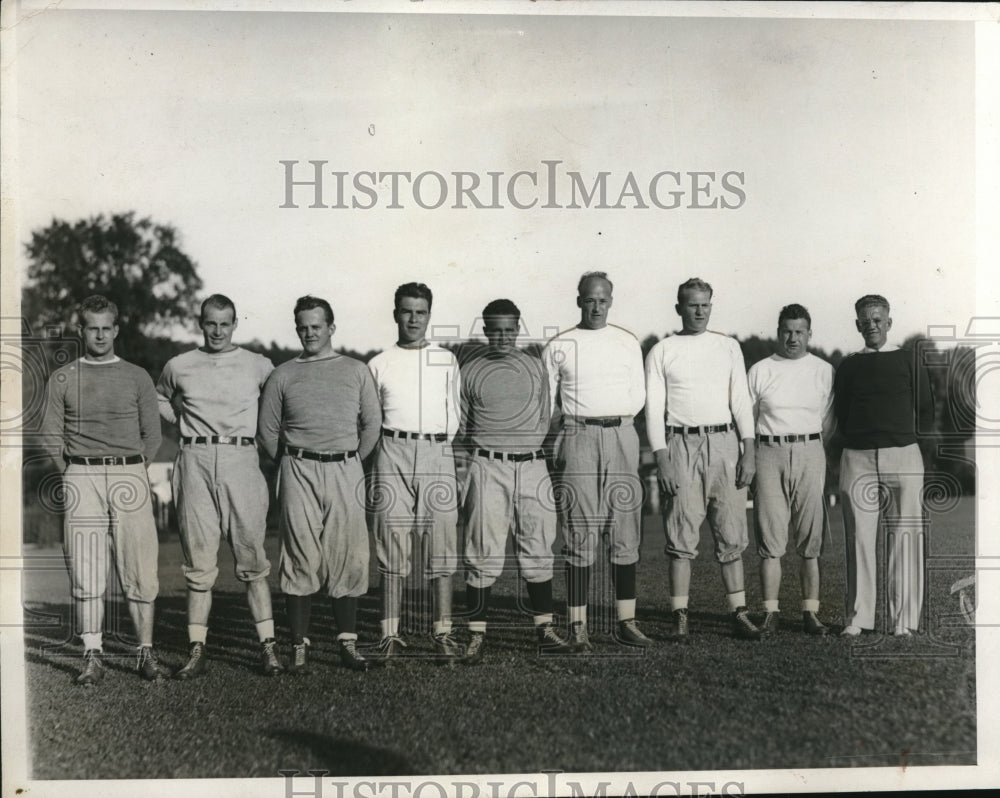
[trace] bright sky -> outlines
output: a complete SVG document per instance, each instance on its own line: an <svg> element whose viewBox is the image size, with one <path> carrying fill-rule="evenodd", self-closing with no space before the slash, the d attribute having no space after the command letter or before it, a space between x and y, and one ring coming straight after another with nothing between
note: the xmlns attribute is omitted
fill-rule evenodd
<svg viewBox="0 0 1000 798"><path fill-rule="evenodd" d="M337 316L336 344L366 351L392 342L391 293L402 281L426 281L435 292L433 324L468 336L485 302L505 295L519 304L532 337L576 323L575 282L583 270L606 269L616 284L612 321L642 336L674 330L676 285L698 275L716 287L712 328L726 333L772 335L780 306L798 301L813 312L814 344L828 350L859 348L851 305L862 293L882 293L892 301L897 341L932 324L964 327L975 312L974 25L964 22L710 18L83 11L52 8L22 21L17 43L18 233L21 260L30 232L52 221L127 210L176 226L209 291L230 294L241 312L240 336L297 347L290 310L297 296L310 292L330 299ZM286 208L283 160L300 160L295 179L311 177L310 160L326 160L326 203L335 204L333 171L348 172L347 188L358 171L475 171L488 186L488 172L538 171L539 189L522 179L517 194L541 199L532 210L505 209L454 209L454 181L446 204L434 211L417 207L409 183L401 183L402 209L391 209L387 179L374 209L311 208L312 188L295 188L298 209ZM658 209L649 202L648 181L663 170L716 172L712 197L739 200L719 187L723 172L742 172L746 200L739 209ZM611 205L631 170L649 207L545 208L545 160L560 160L559 203L570 204L568 170L579 170L587 186L607 171ZM436 200L437 182L422 185L425 203Z"/></svg>

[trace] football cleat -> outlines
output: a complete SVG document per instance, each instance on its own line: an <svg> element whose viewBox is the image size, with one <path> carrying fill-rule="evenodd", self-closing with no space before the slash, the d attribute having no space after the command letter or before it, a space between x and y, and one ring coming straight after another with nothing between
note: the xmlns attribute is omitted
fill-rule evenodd
<svg viewBox="0 0 1000 798"><path fill-rule="evenodd" d="M616 638L618 642L633 646L644 647L651 645L652 641L644 634L640 631L634 618L620 621L619 620Z"/></svg>
<svg viewBox="0 0 1000 798"><path fill-rule="evenodd" d="M381 639L375 650L375 660L380 664L387 666L394 660L397 660L403 655L402 649L408 646L399 636L386 636Z"/></svg>
<svg viewBox="0 0 1000 798"><path fill-rule="evenodd" d="M814 612L810 611L803 611L803 628L805 633L814 636L826 636L829 630L818 618Z"/></svg>
<svg viewBox="0 0 1000 798"><path fill-rule="evenodd" d="M473 632L462 659L463 664L470 665L477 665L482 662L486 643L486 635L482 632Z"/></svg>
<svg viewBox="0 0 1000 798"><path fill-rule="evenodd" d="M158 660L151 646L142 646L138 649L137 668L142 678L148 681L160 681L171 677L171 673L169 669L162 665Z"/></svg>
<svg viewBox="0 0 1000 798"><path fill-rule="evenodd" d="M760 640L762 637L762 632L752 621L749 616L748 609L745 606L736 608L732 615L733 636L738 639L747 640Z"/></svg>
<svg viewBox="0 0 1000 798"><path fill-rule="evenodd" d="M308 638L303 638L303 642L297 644L293 644L293 657L287 669L289 673L296 674L304 674L308 672L307 656L307 652L310 642Z"/></svg>
<svg viewBox="0 0 1000 798"><path fill-rule="evenodd" d="M84 652L85 666L84 670L75 680L76 684L84 686L93 686L99 683L105 677L105 669L100 658L102 652L98 649L89 649Z"/></svg>
<svg viewBox="0 0 1000 798"><path fill-rule="evenodd" d="M367 671L369 668L369 661L357 651L356 643L356 639L342 639L338 641L338 651L342 664L349 669L357 671Z"/></svg>
<svg viewBox="0 0 1000 798"><path fill-rule="evenodd" d="M261 657L262 671L264 675L269 677L276 676L284 672L285 668L281 663L277 655L276 648L276 642L274 638L268 638L261 643Z"/></svg>
<svg viewBox="0 0 1000 798"><path fill-rule="evenodd" d="M779 625L779 612L767 612L759 628L761 632L764 636L771 636L778 633Z"/></svg>
<svg viewBox="0 0 1000 798"><path fill-rule="evenodd" d="M577 621L570 624L570 634L569 645L574 653L581 653L592 652L594 648L589 639L589 635L586 627L586 623L581 621Z"/></svg>
<svg viewBox="0 0 1000 798"><path fill-rule="evenodd" d="M195 678L201 675L205 672L207 658L205 654L205 645L201 642L191 642L189 645L189 658L186 664L174 674L174 679L185 680Z"/></svg>
<svg viewBox="0 0 1000 798"><path fill-rule="evenodd" d="M677 642L689 642L689 625L688 612L687 608L681 608L672 611L673 621L673 628L669 634L668 639Z"/></svg>
<svg viewBox="0 0 1000 798"><path fill-rule="evenodd" d="M433 635L433 644L437 652L436 659L438 664L445 665L451 665L460 658L461 653L459 645L455 640L451 631Z"/></svg>
<svg viewBox="0 0 1000 798"><path fill-rule="evenodd" d="M538 645L539 655L559 655L572 653L573 649L571 645L559 635L552 623L545 623L537 626Z"/></svg>

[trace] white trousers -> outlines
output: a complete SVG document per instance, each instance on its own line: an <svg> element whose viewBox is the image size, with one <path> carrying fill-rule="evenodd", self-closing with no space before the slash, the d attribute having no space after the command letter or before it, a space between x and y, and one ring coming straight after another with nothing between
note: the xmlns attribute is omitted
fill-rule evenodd
<svg viewBox="0 0 1000 798"><path fill-rule="evenodd" d="M888 556L886 585L890 631L903 627L915 631L919 626L924 590L924 544L925 524L922 503L924 468L919 446L914 445L867 450L845 449L841 457L840 488L845 526L847 587L845 625L873 630L875 623L877 561L876 555L879 518L884 523Z"/></svg>

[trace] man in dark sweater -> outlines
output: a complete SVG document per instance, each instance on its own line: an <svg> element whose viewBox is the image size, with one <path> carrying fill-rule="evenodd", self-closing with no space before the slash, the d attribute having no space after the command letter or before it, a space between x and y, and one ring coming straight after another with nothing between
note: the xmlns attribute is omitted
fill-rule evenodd
<svg viewBox="0 0 1000 798"><path fill-rule="evenodd" d="M917 362L917 353L886 344L892 323L888 301L880 295L866 295L855 303L857 329L865 341L865 348L842 361L834 380L834 411L845 445L840 466L840 488L845 524L847 571L847 588L844 636L853 637L875 626L876 582L876 543L880 510L887 530L888 569L887 584L889 624L893 635L908 636L919 627L924 588L924 519L922 506L923 462L917 442L918 432L929 430L933 417L933 404L927 372Z"/></svg>

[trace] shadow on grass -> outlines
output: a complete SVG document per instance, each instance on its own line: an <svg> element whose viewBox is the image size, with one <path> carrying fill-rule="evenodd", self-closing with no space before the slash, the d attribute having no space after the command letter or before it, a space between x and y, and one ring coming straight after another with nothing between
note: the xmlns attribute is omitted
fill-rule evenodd
<svg viewBox="0 0 1000 798"><path fill-rule="evenodd" d="M408 761L393 751L364 744L353 740L300 730L283 728L265 731L266 736L278 741L295 745L310 752L308 771L327 770L329 775L348 777L363 776L399 776L414 772ZM304 768L302 774L307 774Z"/></svg>

